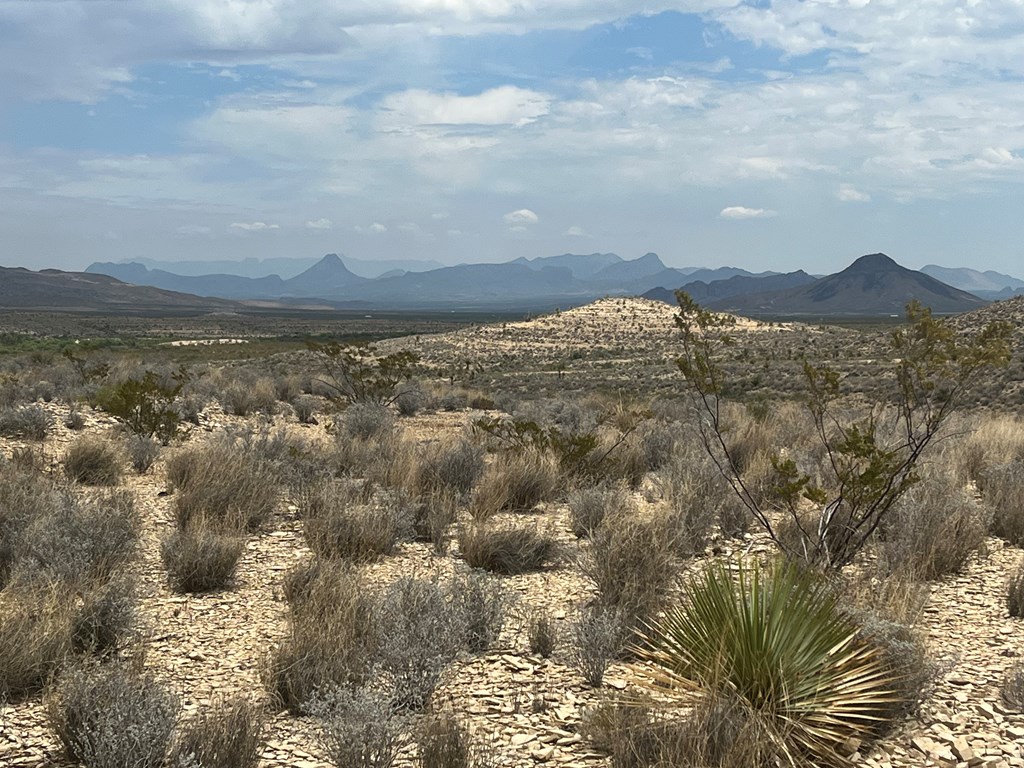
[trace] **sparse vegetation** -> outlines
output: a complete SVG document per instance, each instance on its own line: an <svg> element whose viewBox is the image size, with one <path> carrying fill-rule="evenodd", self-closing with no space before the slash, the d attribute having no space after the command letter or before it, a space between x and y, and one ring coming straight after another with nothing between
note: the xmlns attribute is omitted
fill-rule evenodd
<svg viewBox="0 0 1024 768"><path fill-rule="evenodd" d="M459 548L463 557L471 567L484 569L501 574L518 574L542 568L556 556L557 548L556 539L539 525L532 523L504 526L485 523L474 523L461 529L459 533Z"/></svg>
<svg viewBox="0 0 1024 768"><path fill-rule="evenodd" d="M123 455L112 442L83 436L69 446L63 458L64 471L73 480L88 485L99 485L112 486L119 484L122 474Z"/></svg>

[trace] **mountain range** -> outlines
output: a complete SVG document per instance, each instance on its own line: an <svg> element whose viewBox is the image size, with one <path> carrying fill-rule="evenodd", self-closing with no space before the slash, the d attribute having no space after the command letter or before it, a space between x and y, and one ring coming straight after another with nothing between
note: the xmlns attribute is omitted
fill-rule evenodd
<svg viewBox="0 0 1024 768"><path fill-rule="evenodd" d="M228 274L183 275L138 263L93 263L85 272L108 275L126 282L199 295L240 300L299 301L313 299L331 302L338 306L376 308L540 308L568 304L580 304L605 295L637 295L659 285L680 285L691 279L717 280L738 276L756 277L752 273L735 268L680 270L667 267L655 253L649 253L630 261L613 254L565 254L558 256L516 260L498 264L464 264L416 272L401 271L371 279L354 274L338 254L328 254L303 271L287 279L274 275L256 277Z"/></svg>
<svg viewBox="0 0 1024 768"><path fill-rule="evenodd" d="M920 271L945 283L983 298L994 300L1024 294L1024 280L990 270L982 272L971 268L948 268L930 264L922 267Z"/></svg>

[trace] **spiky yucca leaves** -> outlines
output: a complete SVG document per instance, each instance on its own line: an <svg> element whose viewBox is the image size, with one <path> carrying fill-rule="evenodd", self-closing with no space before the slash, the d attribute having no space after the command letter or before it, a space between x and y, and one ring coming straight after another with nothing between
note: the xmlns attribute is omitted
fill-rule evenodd
<svg viewBox="0 0 1024 768"><path fill-rule="evenodd" d="M894 681L886 671L879 650L858 639L858 627L842 613L832 589L817 576L790 563L777 563L765 568L737 565L731 569L719 562L689 582L687 603L671 610L648 628L638 654L657 684L666 684L689 701L725 694L737 696L766 721L772 738L790 766L840 764L837 748L851 736L868 738L897 697Z"/></svg>

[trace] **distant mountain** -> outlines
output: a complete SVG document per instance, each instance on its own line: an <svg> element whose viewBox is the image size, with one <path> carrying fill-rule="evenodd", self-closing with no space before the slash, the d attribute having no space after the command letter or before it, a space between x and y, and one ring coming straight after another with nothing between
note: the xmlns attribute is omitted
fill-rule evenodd
<svg viewBox="0 0 1024 768"><path fill-rule="evenodd" d="M367 282L366 278L359 277L350 271L337 254L328 254L305 271L294 277L284 281L285 295L294 296L320 297L337 295L353 287Z"/></svg>
<svg viewBox="0 0 1024 768"><path fill-rule="evenodd" d="M242 277L257 278L276 275L285 280L296 276L321 260L316 257L277 258L257 259L198 261L194 260L170 261L139 257L131 261L145 266L152 270L158 270L181 276L201 276L213 274L233 275ZM358 276L372 279L399 270L406 272L426 271L443 267L441 263L431 260L395 259L367 260L350 257L342 254L340 258L347 268ZM90 268L85 271L95 271Z"/></svg>
<svg viewBox="0 0 1024 768"><path fill-rule="evenodd" d="M925 265L920 271L950 285L974 294L982 298L993 300L1007 298L1024 293L1024 280L1012 276L989 270L983 272L969 268L950 268L933 265Z"/></svg>
<svg viewBox="0 0 1024 768"><path fill-rule="evenodd" d="M201 296L237 299L263 299L278 298L286 294L286 282L276 275L257 278L251 278L228 274L209 274L197 276L184 276L157 269L149 269L141 263L122 263L98 262L87 267L86 273L107 275L127 283L157 287L166 290L189 293Z"/></svg>
<svg viewBox="0 0 1024 768"><path fill-rule="evenodd" d="M694 299L700 303L741 295L783 290L810 284L817 279L802 270L790 273L760 276L742 275L734 275L727 279L722 279L705 282L700 280L684 284L681 289L685 291ZM670 304L676 304L675 291L659 287L643 294L643 297L663 301Z"/></svg>
<svg viewBox="0 0 1024 768"><path fill-rule="evenodd" d="M948 314L969 311L987 304L983 299L939 281L921 272L904 268L883 253L862 256L842 271L793 289L735 296L707 302L707 306L718 310L749 315L771 314L778 315L901 315L910 300L914 298L937 313Z"/></svg>
<svg viewBox="0 0 1024 768"><path fill-rule="evenodd" d="M625 261L614 253L573 254L566 253L558 256L548 257L538 257L531 259L521 257L508 263L515 264L522 264L532 269L538 270L548 267L563 267L569 269L575 279L585 280L589 279L602 270L615 264L619 264Z"/></svg>
<svg viewBox="0 0 1024 768"><path fill-rule="evenodd" d="M106 275L64 271L48 269L36 272L21 268L0 267L0 308L69 311L152 312L200 312L231 311L241 307L238 303L221 299L214 299L163 290L148 286L130 285Z"/></svg>

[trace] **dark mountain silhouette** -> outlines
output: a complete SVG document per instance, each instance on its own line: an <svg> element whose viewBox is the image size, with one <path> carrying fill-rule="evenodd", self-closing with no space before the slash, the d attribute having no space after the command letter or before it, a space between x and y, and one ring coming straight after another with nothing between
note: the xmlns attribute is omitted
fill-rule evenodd
<svg viewBox="0 0 1024 768"><path fill-rule="evenodd" d="M983 306L985 300L939 281L921 272L902 267L885 254L877 253L861 257L843 271L817 280L807 285L787 290L739 295L707 302L710 308L746 315L902 315L909 300L915 299L935 312L945 314L965 312Z"/></svg>
<svg viewBox="0 0 1024 768"><path fill-rule="evenodd" d="M344 292L350 288L367 282L366 278L358 277L349 270L337 254L328 254L307 270L284 282L286 295L295 296L332 296Z"/></svg>
<svg viewBox="0 0 1024 768"><path fill-rule="evenodd" d="M237 299L266 299L282 297L287 291L286 282L276 275L257 278L244 277L228 274L210 274L198 276L180 275L157 269L149 269L143 265L135 262L125 264L104 262L90 264L86 273L107 275L129 283L156 287L166 290L189 293L201 296Z"/></svg>
<svg viewBox="0 0 1024 768"><path fill-rule="evenodd" d="M702 303L735 296L789 289L813 283L817 279L802 270L790 273L761 276L735 275L729 278L705 282L701 280L687 283L681 287L695 300ZM676 304L675 292L661 286L643 294L643 297L663 301L670 304Z"/></svg>
<svg viewBox="0 0 1024 768"><path fill-rule="evenodd" d="M49 269L36 272L21 268L0 267L0 308L71 311L149 312L206 312L235 310L242 306L233 301L207 298L145 286L131 285L106 275L71 272Z"/></svg>

